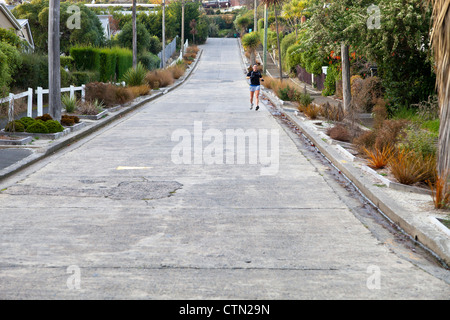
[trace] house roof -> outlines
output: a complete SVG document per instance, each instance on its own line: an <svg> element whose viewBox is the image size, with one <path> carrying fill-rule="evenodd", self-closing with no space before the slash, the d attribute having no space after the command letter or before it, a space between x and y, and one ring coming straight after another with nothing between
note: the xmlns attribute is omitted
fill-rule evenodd
<svg viewBox="0 0 450 320"><path fill-rule="evenodd" d="M18 37L24 38L33 49L34 49L34 43L28 19L16 19L14 16L4 3L0 3L0 11L10 22L16 30L20 33L23 33ZM27 32L26 33L28 37L27 38L23 32Z"/></svg>

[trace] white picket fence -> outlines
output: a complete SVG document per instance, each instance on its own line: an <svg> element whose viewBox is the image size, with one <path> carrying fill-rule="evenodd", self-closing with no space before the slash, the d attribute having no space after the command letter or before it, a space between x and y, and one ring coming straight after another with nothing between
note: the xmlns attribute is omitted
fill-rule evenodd
<svg viewBox="0 0 450 320"><path fill-rule="evenodd" d="M33 89L29 87L27 91L17 94L10 93L8 97L0 99L0 103L9 103L8 114L8 121L14 121L14 100L27 97L27 116L32 118L33 96ZM43 116L43 95L49 93L49 89L44 89L41 87L36 88L37 102L37 116ZM62 93L66 92L70 92L70 97L73 98L76 91L81 91L81 101L85 102L85 85L83 85L76 87L72 85L72 86L64 88L60 88Z"/></svg>

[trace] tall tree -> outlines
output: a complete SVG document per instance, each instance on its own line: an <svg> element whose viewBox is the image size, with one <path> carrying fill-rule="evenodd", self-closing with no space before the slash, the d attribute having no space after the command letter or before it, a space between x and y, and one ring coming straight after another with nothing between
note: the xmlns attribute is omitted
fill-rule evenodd
<svg viewBox="0 0 450 320"><path fill-rule="evenodd" d="M49 71L49 112L53 119L60 121L61 117L61 86L60 63L60 0L50 0L49 7L48 45Z"/></svg>
<svg viewBox="0 0 450 320"><path fill-rule="evenodd" d="M448 180L450 172L450 62L449 58L450 52L450 2L447 0L433 0L434 7L433 10L433 19L434 17L432 36L432 42L434 51L437 77L437 83L440 111L439 147L437 168L439 176L445 180L444 194L449 191Z"/></svg>

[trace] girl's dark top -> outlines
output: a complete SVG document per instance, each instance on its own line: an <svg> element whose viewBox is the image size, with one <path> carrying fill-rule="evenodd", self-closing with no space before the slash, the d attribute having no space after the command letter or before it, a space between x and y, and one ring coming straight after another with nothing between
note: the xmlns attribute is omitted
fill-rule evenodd
<svg viewBox="0 0 450 320"><path fill-rule="evenodd" d="M247 77L250 77L250 85L257 86L261 85L260 84L260 78L262 78L262 76L260 72L258 71L250 71L249 73L248 71Z"/></svg>

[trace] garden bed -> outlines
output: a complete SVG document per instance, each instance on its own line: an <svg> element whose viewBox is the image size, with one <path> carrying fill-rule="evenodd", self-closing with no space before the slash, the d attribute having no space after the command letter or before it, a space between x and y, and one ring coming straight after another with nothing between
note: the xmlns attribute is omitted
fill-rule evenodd
<svg viewBox="0 0 450 320"><path fill-rule="evenodd" d="M3 132L1 136L0 134L0 145L24 145L29 143L32 141L32 137L21 137L13 135L3 135Z"/></svg>
<svg viewBox="0 0 450 320"><path fill-rule="evenodd" d="M80 130L87 125L86 124L85 122L80 122L78 123L77 123L71 126L64 126L64 128L70 129L70 132L74 132Z"/></svg>
<svg viewBox="0 0 450 320"><path fill-rule="evenodd" d="M73 113L66 113L66 115L71 116L76 116L80 119L94 120L98 120L108 115L108 110L104 110L94 115L90 115Z"/></svg>
<svg viewBox="0 0 450 320"><path fill-rule="evenodd" d="M66 128L61 132L53 133L38 133L18 132L6 132L3 128L0 132L1 135L8 136L14 136L23 138L28 137L37 137L41 139L45 139L54 140L62 137L70 133L72 129Z"/></svg>

